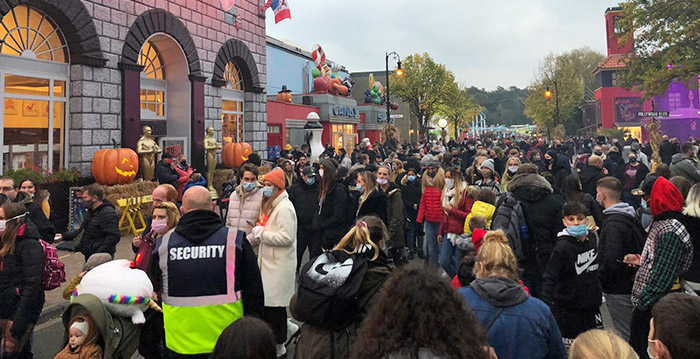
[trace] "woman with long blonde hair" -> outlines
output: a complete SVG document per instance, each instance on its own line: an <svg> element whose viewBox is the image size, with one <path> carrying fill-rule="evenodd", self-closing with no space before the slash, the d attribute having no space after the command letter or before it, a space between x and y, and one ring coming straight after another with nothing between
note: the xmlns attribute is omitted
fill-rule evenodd
<svg viewBox="0 0 700 359"><path fill-rule="evenodd" d="M358 207L356 215L357 218L368 215L373 215L379 217L387 226L387 196L378 188L377 177L374 172L369 171L365 171L359 172L357 176L357 189L360 193L360 197L358 203Z"/></svg>
<svg viewBox="0 0 700 359"><path fill-rule="evenodd" d="M519 270L517 260L508 242L508 238L502 230L488 231L477 254L474 270L477 278L467 287L458 290L471 309L477 320L486 331L489 344L494 348L499 359L527 359L566 358L566 352L557 323L548 306L538 298L530 297L519 282Z"/></svg>
<svg viewBox="0 0 700 359"><path fill-rule="evenodd" d="M579 335L574 341L569 351L569 359L587 359L594 358L617 359L639 359L638 355L629 344L617 335L611 332L597 329L593 329Z"/></svg>
<svg viewBox="0 0 700 359"><path fill-rule="evenodd" d="M260 243L258 261L264 292L264 319L272 328L276 340L278 357L286 354L285 342L287 338L287 319L286 308L295 290L295 277L297 258L296 250L297 224L296 212L285 188L285 175L283 169L277 168L263 177L263 200L260 217L251 231L251 235Z"/></svg>
<svg viewBox="0 0 700 359"><path fill-rule="evenodd" d="M445 173L436 159L430 158L426 163L426 169L422 177L422 194L417 219L417 223L424 223L424 229L428 261L430 268L437 270L438 266L439 243L437 238L440 224L443 221L444 213L442 206L442 192L445 185Z"/></svg>
<svg viewBox="0 0 700 359"><path fill-rule="evenodd" d="M697 183L692 186L685 200L686 205L683 212L688 218L691 226L696 229L692 232L699 233L700 231L700 183ZM694 246L694 253L690 268L682 277L685 281L696 293L700 293L700 246Z"/></svg>
<svg viewBox="0 0 700 359"><path fill-rule="evenodd" d="M462 257L462 251L456 247L456 240L458 236L464 232L464 222L472 207L475 201L474 197L469 195L468 186L462 175L460 168L456 166L448 169L445 173L445 186L443 190L442 203L442 208L445 214L439 228L438 241L441 244L439 262L441 266L451 279L457 274L457 270Z"/></svg>
<svg viewBox="0 0 700 359"><path fill-rule="evenodd" d="M349 350L353 343L357 330L362 322L387 278L391 274L392 268L389 264L389 259L384 249L389 238L389 234L387 228L377 216L365 216L360 218L333 249L336 254L347 254L367 260L367 267L358 292L358 313L342 313L353 317L348 317L350 324L343 328L335 331L308 323L307 319L299 316L304 312L298 309L309 306L301 300L296 294L290 302L290 310L294 318L304 321L296 348L296 358L305 359L349 358ZM315 262L312 268L316 268Z"/></svg>

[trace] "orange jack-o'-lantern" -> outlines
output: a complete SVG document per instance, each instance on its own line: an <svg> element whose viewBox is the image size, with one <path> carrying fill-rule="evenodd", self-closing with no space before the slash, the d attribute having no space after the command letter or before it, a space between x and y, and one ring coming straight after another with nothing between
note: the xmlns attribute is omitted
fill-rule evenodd
<svg viewBox="0 0 700 359"><path fill-rule="evenodd" d="M237 143L229 143L225 145L222 150L222 159L225 166L229 168L239 168L242 164L244 162L248 160L249 155L253 153L252 148L249 143L242 142Z"/></svg>
<svg viewBox="0 0 700 359"><path fill-rule="evenodd" d="M100 149L94 156L92 162L92 173L97 183L105 185L127 184L133 181L138 172L139 166L138 157L134 150L127 148L117 148L113 149Z"/></svg>
<svg viewBox="0 0 700 359"><path fill-rule="evenodd" d="M291 93L287 92L280 92L279 94L278 92L276 99L279 101L287 102L291 102L292 100L292 98Z"/></svg>

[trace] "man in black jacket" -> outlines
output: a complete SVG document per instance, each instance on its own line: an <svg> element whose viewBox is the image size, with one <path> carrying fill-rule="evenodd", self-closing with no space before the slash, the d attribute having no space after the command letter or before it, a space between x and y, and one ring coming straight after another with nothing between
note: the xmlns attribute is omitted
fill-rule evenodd
<svg viewBox="0 0 700 359"><path fill-rule="evenodd" d="M659 146L659 154L663 163L670 165L673 155L679 152L677 146L669 141L669 137L667 135L663 135L661 144Z"/></svg>
<svg viewBox="0 0 700 359"><path fill-rule="evenodd" d="M297 219L297 271L301 266L301 262L305 251L308 245L309 251L309 257L314 258L322 253L322 245L321 240L312 229L313 220L318 213L318 184L316 181L316 172L312 167L308 166L303 168L302 173L302 180L295 183L289 190L289 199L293 204L296 211Z"/></svg>
<svg viewBox="0 0 700 359"><path fill-rule="evenodd" d="M580 181L582 186L583 192L589 194L595 198L596 194L596 187L599 180L607 175L603 166L603 162L602 158L596 155L591 155L588 159L587 164L583 166L579 174Z"/></svg>
<svg viewBox="0 0 700 359"><path fill-rule="evenodd" d="M603 255L603 259L599 274L605 298L615 329L625 341L629 340L630 326L633 309L631 298L631 293L636 273L636 269L622 262L626 254L641 254L646 240L646 233L636 216L635 209L627 203L621 202L622 184L616 177L605 177L597 182L597 198L604 208L604 220L602 224L600 235L600 251Z"/></svg>
<svg viewBox="0 0 700 359"><path fill-rule="evenodd" d="M175 168L172 157L169 153L164 153L160 162L157 163L155 173L156 171L156 178L160 184L169 184L176 188L177 188L177 182L179 175Z"/></svg>
<svg viewBox="0 0 700 359"><path fill-rule="evenodd" d="M556 196L550 183L543 177L537 174L536 166L529 164L521 165L515 178L508 183L508 190L521 204L528 231L528 239L523 241L523 255L525 259L519 263L524 269L522 278L533 297L539 297L542 284L542 276L547 265L554 247L558 232L563 228L562 221L555 220L561 216L561 210L563 203L560 197Z"/></svg>
<svg viewBox="0 0 700 359"><path fill-rule="evenodd" d="M93 253L109 253L113 258L116 251L116 246L120 239L120 232L118 226L118 216L114 207L112 204L104 200L104 192L102 188L99 184L95 183L82 188L82 197L88 212L86 216L78 229L69 232L63 235L64 240L73 240L79 237L75 247L84 255L86 261Z"/></svg>

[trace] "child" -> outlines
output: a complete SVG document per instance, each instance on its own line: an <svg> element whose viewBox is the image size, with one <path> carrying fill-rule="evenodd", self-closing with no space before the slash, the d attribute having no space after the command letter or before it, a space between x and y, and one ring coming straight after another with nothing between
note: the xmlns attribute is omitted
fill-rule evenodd
<svg viewBox="0 0 700 359"><path fill-rule="evenodd" d="M101 359L103 352L101 347L97 344L99 333L96 323L89 316L76 316L71 319L69 330L69 340L67 346L56 355L54 359Z"/></svg>
<svg viewBox="0 0 700 359"><path fill-rule="evenodd" d="M457 274L453 279L452 284L453 288L458 289L462 287L467 286L476 278L473 272L475 261L475 257L479 248L483 242L483 238L487 232L486 227L487 223L486 218L479 216L475 216L470 218L468 225L474 230L471 236L462 236L458 237L456 244L460 250L464 252Z"/></svg>
<svg viewBox="0 0 700 359"><path fill-rule="evenodd" d="M475 216L480 216L486 219L486 229L490 229L495 207L496 195L490 189L484 188L477 192L475 197L476 201L473 205L471 211L466 219L465 224L464 232L468 234L472 234L472 230L469 225L469 220Z"/></svg>
<svg viewBox="0 0 700 359"><path fill-rule="evenodd" d="M569 345L580 334L590 329L597 328L596 317L601 304L602 290L598 275L598 269L600 260L596 243L589 239L589 235L586 217L587 213L586 207L581 203L576 201L566 202L562 210L563 224L567 227L557 235L557 240L548 265L543 276L543 283L541 299L549 305L559 325L564 342Z"/></svg>
<svg viewBox="0 0 700 359"><path fill-rule="evenodd" d="M70 300L72 295L75 288L81 281L85 274L92 269L100 265L108 262L113 259L111 255L107 253L95 253L89 257L84 266L83 271L72 278L70 282L66 286L62 294L62 297L67 300Z"/></svg>
<svg viewBox="0 0 700 359"><path fill-rule="evenodd" d="M474 216L469 219L468 224L472 231L472 235L471 239L474 247L474 251L477 252L483 243L483 239L486 234L488 230L487 223L488 223L486 218L481 216Z"/></svg>

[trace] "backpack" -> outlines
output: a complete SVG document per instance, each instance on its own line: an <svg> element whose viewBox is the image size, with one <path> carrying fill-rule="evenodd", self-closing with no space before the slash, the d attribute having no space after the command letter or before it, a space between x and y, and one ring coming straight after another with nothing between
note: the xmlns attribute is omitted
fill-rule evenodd
<svg viewBox="0 0 700 359"><path fill-rule="evenodd" d="M44 290L51 290L60 287L62 283L66 281L65 267L64 263L60 261L57 251L53 246L45 241L40 239L39 242L42 246L44 253L44 257L42 275L42 285Z"/></svg>
<svg viewBox="0 0 700 359"><path fill-rule="evenodd" d="M367 260L364 255L348 254L343 251L332 251L324 253L309 261L303 266L298 278L298 287L295 318L300 321L331 330L340 330L353 322L358 317L360 310L358 302L359 290L367 270Z"/></svg>
<svg viewBox="0 0 700 359"><path fill-rule="evenodd" d="M344 216L348 221L350 225L354 225L354 221L357 216L357 214L359 203L358 198L355 196L353 194L347 186L340 184L340 185L346 193L347 199L346 203Z"/></svg>
<svg viewBox="0 0 700 359"><path fill-rule="evenodd" d="M497 207L492 220L491 229L495 230L499 229L504 231L508 238L509 244L519 262L524 260L523 243L529 239L529 232L521 204L510 192L507 192L498 199Z"/></svg>

